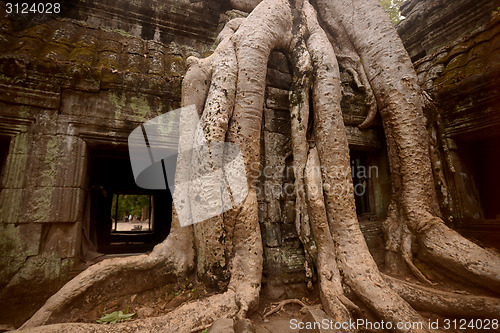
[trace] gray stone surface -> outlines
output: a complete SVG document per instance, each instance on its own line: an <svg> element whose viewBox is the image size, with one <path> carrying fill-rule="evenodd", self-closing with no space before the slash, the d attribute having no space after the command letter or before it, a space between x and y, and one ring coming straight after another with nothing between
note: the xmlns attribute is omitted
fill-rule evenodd
<svg viewBox="0 0 500 333"><path fill-rule="evenodd" d="M234 322L232 318L222 318L224 319L219 319L215 321L214 322L211 326L207 332L208 333L235 333L235 331L233 327L234 323Z"/></svg>
<svg viewBox="0 0 500 333"><path fill-rule="evenodd" d="M234 323L234 329L235 333L256 333L256 329L250 319L241 319L243 320L239 320Z"/></svg>
<svg viewBox="0 0 500 333"><path fill-rule="evenodd" d="M325 312L319 309L308 308L305 315L302 320L306 328L300 330L299 333L332 333L337 332L333 329L328 329L330 328L325 329L320 323L324 320L329 320L329 319Z"/></svg>

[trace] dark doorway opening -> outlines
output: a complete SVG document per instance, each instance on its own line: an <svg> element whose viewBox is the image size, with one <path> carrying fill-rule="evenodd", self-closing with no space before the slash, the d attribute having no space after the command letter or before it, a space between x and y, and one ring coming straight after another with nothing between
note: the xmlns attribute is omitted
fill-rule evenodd
<svg viewBox="0 0 500 333"><path fill-rule="evenodd" d="M351 174L353 182L354 193L355 197L356 211L358 215L370 213L369 196L369 183L368 181L370 169L367 166L367 152L351 150L350 153L351 170Z"/></svg>
<svg viewBox="0 0 500 333"><path fill-rule="evenodd" d="M3 175L4 167L6 163L10 145L10 137L8 136L4 136L0 135L0 182L3 177ZM0 183L0 186L2 186L2 183Z"/></svg>
<svg viewBox="0 0 500 333"><path fill-rule="evenodd" d="M100 145L89 145L89 155L90 223L90 233L95 241L98 252L107 254L147 252L166 238L170 230L172 209L172 199L169 190L151 190L143 189L137 186L133 177L128 151L126 147L112 147Z"/></svg>
<svg viewBox="0 0 500 333"><path fill-rule="evenodd" d="M461 158L467 165L472 172L478 188L481 207L483 210L485 219L500 219L500 196L499 192L500 184L500 128L496 127L488 132L488 137L469 140L457 140L459 150L458 151Z"/></svg>

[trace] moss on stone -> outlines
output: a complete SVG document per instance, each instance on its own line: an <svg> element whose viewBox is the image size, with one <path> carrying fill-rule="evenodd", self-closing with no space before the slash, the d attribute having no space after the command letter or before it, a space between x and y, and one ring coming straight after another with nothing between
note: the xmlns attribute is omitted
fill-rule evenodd
<svg viewBox="0 0 500 333"><path fill-rule="evenodd" d="M125 107L126 103L126 97L124 94L118 93L110 93L109 96L109 100L111 104L115 107L114 113L114 117L116 120L120 120L122 115L122 109Z"/></svg>
<svg viewBox="0 0 500 333"><path fill-rule="evenodd" d="M133 96L130 100L130 106L131 108L134 112L134 121L138 121L143 122L147 120L147 116L151 113L151 109L147 100L145 97L138 95L140 96Z"/></svg>

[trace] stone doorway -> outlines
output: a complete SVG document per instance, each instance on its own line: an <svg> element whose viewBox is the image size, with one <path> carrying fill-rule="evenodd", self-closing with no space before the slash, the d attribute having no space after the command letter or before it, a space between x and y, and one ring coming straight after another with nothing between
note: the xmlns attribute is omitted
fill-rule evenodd
<svg viewBox="0 0 500 333"><path fill-rule="evenodd" d="M10 144L10 137L6 136L0 136L0 180L2 179L3 171L6 161L9 150ZM0 182L0 190L2 185Z"/></svg>
<svg viewBox="0 0 500 333"><path fill-rule="evenodd" d="M113 147L97 146L89 148L89 166L88 170L89 184L88 234L90 241L99 253L109 254L126 253L138 253L151 251L154 246L165 239L171 229L172 199L169 190L148 190L140 188L135 184L128 154L126 147Z"/></svg>

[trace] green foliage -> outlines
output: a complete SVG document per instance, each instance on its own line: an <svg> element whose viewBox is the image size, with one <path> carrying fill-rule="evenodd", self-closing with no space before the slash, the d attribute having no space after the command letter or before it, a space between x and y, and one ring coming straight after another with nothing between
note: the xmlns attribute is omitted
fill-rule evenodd
<svg viewBox="0 0 500 333"><path fill-rule="evenodd" d="M132 313L128 314L128 306L127 309L124 314L124 312L120 310L121 311L115 311L111 313L107 314L103 314L102 318L96 319L97 323L116 323L131 319L135 314L136 313Z"/></svg>
<svg viewBox="0 0 500 333"><path fill-rule="evenodd" d="M392 21L394 25L398 23L402 18L400 14L399 9L402 4L405 0L379 0L380 3L385 10L388 14Z"/></svg>
<svg viewBox="0 0 500 333"><path fill-rule="evenodd" d="M120 194L118 201L118 219L121 220L127 215L140 216L142 215L142 207L149 207L150 201L150 195L138 195L124 194ZM117 194L113 195L112 209L111 213L114 218L116 209L116 198ZM147 217L142 218L148 218Z"/></svg>

